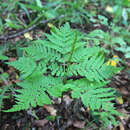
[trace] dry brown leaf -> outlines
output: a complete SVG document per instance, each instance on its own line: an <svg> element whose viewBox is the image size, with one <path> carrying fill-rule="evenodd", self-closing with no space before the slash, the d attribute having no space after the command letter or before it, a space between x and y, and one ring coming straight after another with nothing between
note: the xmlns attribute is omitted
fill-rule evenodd
<svg viewBox="0 0 130 130"><path fill-rule="evenodd" d="M42 127L48 123L48 120L44 119L40 120L35 120L34 124L37 126L38 126Z"/></svg>
<svg viewBox="0 0 130 130"><path fill-rule="evenodd" d="M85 121L75 121L73 124L74 127L79 128L84 128L85 124Z"/></svg>
<svg viewBox="0 0 130 130"><path fill-rule="evenodd" d="M10 59L9 57L9 62L17 61L16 60L16 58L12 57Z"/></svg>
<svg viewBox="0 0 130 130"><path fill-rule="evenodd" d="M17 37L13 40L16 42L20 41L20 37Z"/></svg>
<svg viewBox="0 0 130 130"><path fill-rule="evenodd" d="M63 97L64 103L65 101L66 106L69 106L73 100L73 99L68 96L69 95L64 95Z"/></svg>
<svg viewBox="0 0 130 130"><path fill-rule="evenodd" d="M55 109L53 108L55 107L44 105L44 108L51 114L49 115L56 116L57 110Z"/></svg>
<svg viewBox="0 0 130 130"><path fill-rule="evenodd" d="M122 123L120 122L119 124L120 130L125 130L125 129Z"/></svg>
<svg viewBox="0 0 130 130"><path fill-rule="evenodd" d="M24 34L24 36L26 39L33 40L33 38L31 34L27 32L27 33Z"/></svg>

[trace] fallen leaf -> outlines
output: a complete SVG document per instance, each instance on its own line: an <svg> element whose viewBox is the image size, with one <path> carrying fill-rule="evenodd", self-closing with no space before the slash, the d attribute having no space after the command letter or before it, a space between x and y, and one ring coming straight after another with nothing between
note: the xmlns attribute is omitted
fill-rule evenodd
<svg viewBox="0 0 130 130"><path fill-rule="evenodd" d="M111 6L107 6L105 10L110 13L113 13L113 8Z"/></svg>
<svg viewBox="0 0 130 130"><path fill-rule="evenodd" d="M51 23L49 23L47 24L49 28L54 28L55 26Z"/></svg>
<svg viewBox="0 0 130 130"><path fill-rule="evenodd" d="M44 108L51 114L49 115L56 116L57 110L55 109L51 106L44 105Z"/></svg>
<svg viewBox="0 0 130 130"><path fill-rule="evenodd" d="M31 37L30 33L25 33L24 36L26 39L33 40L32 35Z"/></svg>
<svg viewBox="0 0 130 130"><path fill-rule="evenodd" d="M17 61L16 60L16 58L12 57L10 59L9 57L9 62Z"/></svg>
<svg viewBox="0 0 130 130"><path fill-rule="evenodd" d="M120 130L125 130L125 129L122 123L120 122L119 124Z"/></svg>
<svg viewBox="0 0 130 130"><path fill-rule="evenodd" d="M66 106L69 106L73 100L73 99L68 96L69 95L64 95L63 97L64 103L65 101Z"/></svg>
<svg viewBox="0 0 130 130"><path fill-rule="evenodd" d="M42 127L48 123L48 120L44 119L40 120L35 120L34 124L37 126L38 126Z"/></svg>
<svg viewBox="0 0 130 130"><path fill-rule="evenodd" d="M120 95L120 97L116 97L116 102L119 104L123 104L123 99Z"/></svg>
<svg viewBox="0 0 130 130"><path fill-rule="evenodd" d="M74 127L82 129L80 128L84 128L85 125L85 121L75 121L73 124Z"/></svg>

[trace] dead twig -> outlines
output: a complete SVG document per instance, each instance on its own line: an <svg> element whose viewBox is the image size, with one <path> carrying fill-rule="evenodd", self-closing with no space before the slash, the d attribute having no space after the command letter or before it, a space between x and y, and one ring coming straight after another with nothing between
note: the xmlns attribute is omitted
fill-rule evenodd
<svg viewBox="0 0 130 130"><path fill-rule="evenodd" d="M2 73L0 76L4 83L7 87L8 88L11 90L12 94L16 95L14 94L16 94L14 90L13 91L13 87L12 89L8 83L8 82L2 75ZM4 73L2 72L4 72L2 68L0 68L0 72Z"/></svg>
<svg viewBox="0 0 130 130"><path fill-rule="evenodd" d="M29 28L23 30L19 32L17 32L11 35L4 35L6 36L0 35L0 40L6 40L18 37L18 36L23 35L23 34L32 30L38 26L40 24L45 24L55 19L63 18L65 16L63 15L59 16L61 17L51 18L53 19L43 20L41 21L37 24L33 25Z"/></svg>
<svg viewBox="0 0 130 130"><path fill-rule="evenodd" d="M15 91L12 89L8 83L8 82L1 74L1 78L7 87L11 90L12 94L16 95Z"/></svg>

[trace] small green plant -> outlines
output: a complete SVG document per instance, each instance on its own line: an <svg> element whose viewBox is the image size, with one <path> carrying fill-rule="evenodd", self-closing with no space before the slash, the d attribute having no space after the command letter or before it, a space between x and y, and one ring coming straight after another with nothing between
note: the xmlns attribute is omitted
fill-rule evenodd
<svg viewBox="0 0 130 130"><path fill-rule="evenodd" d="M106 14L110 13L111 17L113 14L113 20L112 20L113 22L121 25L122 24L127 27L129 23L129 14L130 10L129 7L130 9L130 4L129 0L116 0L112 1L106 0L101 2L101 6L106 8L104 12L104 14Z"/></svg>
<svg viewBox="0 0 130 130"><path fill-rule="evenodd" d="M92 16L85 8L85 4L86 6L87 2L79 0L73 1L66 1L62 0L52 1L47 1L43 2L39 0L35 0L31 1L27 0L23 2L24 1L12 0L8 0L4 1L2 0L0 9L0 36L6 35L6 31L9 29L17 29L15 30L25 29L29 28L35 25L35 26L39 25L41 21L49 20L53 19L53 23L57 21L58 21L59 25L66 22L67 21L69 21L73 23L81 25L83 28L83 26L86 22L89 23L89 18L92 18ZM63 16L62 18L58 16Z"/></svg>
<svg viewBox="0 0 130 130"><path fill-rule="evenodd" d="M111 50L112 54L113 53L116 51L122 52L124 54L124 58L130 58L130 52L129 43L129 39L130 33L126 30L119 26L116 26L113 24L112 23L110 27L109 25L110 31L105 32L100 29L98 29L94 30L89 33L87 38L84 39L86 39L90 42L91 40L92 42L95 46L101 46L99 45L104 44L104 48L103 46L104 51L108 53L109 55Z"/></svg>
<svg viewBox="0 0 130 130"><path fill-rule="evenodd" d="M83 40L85 36L80 32L76 30L71 29L69 23L67 23L59 29L55 27L51 32L51 34L46 34L47 40L37 40L33 42L28 47L22 48L24 56L20 58L16 61L12 62L8 62L7 64L14 67L20 71L20 76L21 82L16 84L22 89L16 89L16 95L14 95L16 99L16 104L10 109L4 112L12 112L27 109L31 107L42 106L45 104L51 104L50 96L56 97L61 97L63 92L67 91L71 91L72 98L81 99L86 108L90 108L90 112L94 118L98 119L104 126L104 127L108 126L111 122L115 125L117 125L117 121L116 121L114 116L120 114L113 105L115 104L110 101L115 100L115 95L116 91L110 87L106 87L110 79L113 75L121 70L121 68L112 66L107 64L104 53L101 48L95 45L91 46L85 44L88 44ZM73 77L76 77L79 76L82 78L73 81Z"/></svg>

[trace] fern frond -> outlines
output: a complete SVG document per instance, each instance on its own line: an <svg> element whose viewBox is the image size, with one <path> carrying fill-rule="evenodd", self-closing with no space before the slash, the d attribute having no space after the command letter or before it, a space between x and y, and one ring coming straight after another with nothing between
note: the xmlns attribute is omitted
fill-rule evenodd
<svg viewBox="0 0 130 130"><path fill-rule="evenodd" d="M100 108L104 109L105 104L108 104L106 103L115 99L115 97L113 96L115 92L111 90L113 89L109 88L99 88L95 86L96 87L91 87L91 89L86 90L87 92L81 96L82 101L84 105L91 108L91 110L99 110ZM111 104L110 105L111 107Z"/></svg>
<svg viewBox="0 0 130 130"><path fill-rule="evenodd" d="M19 58L17 61L11 62L7 62L7 64L14 67L21 72L22 76L22 78L26 78L27 77L31 74L32 74L32 73L36 68L37 67L35 62L30 58L25 57L21 57L23 58Z"/></svg>
<svg viewBox="0 0 130 130"><path fill-rule="evenodd" d="M103 123L105 128L106 127L112 122L115 125L117 125L117 123L114 116L119 116L121 113L115 110L114 105L111 101L115 100L115 90L111 88L109 88L103 87L109 82L99 82L101 83L96 82L92 82L86 79L79 79L81 80L72 81L72 80L67 82L69 83L65 85L66 90L67 89L71 89L72 91L72 98L80 98L81 96L81 99L84 105L88 108L90 108L91 114L95 116L99 116L98 117Z"/></svg>
<svg viewBox="0 0 130 130"><path fill-rule="evenodd" d="M78 56L78 58L73 56L73 61L75 61L75 62L71 64L70 69L69 76L76 75L78 75L85 76L88 80L93 81L98 81L96 82L105 81L103 80L111 78L113 74L117 73L121 68L117 68L112 66L107 66L105 62L104 63L105 59L105 58L103 54L99 52L101 51L100 49L98 53L91 51L93 52L86 54L88 53L81 53L81 56ZM90 52L88 47L87 49L89 53ZM90 48L91 49L90 50L94 50L94 48Z"/></svg>
<svg viewBox="0 0 130 130"><path fill-rule="evenodd" d="M57 78L54 78L50 76L46 77L47 76L38 75L40 76L30 77L29 77L25 80L17 84L23 88L21 89L15 90L15 91L20 94L15 95L16 101L16 105L15 105L10 109L4 112L11 112L18 111L26 109L28 109L31 107L29 106L36 107L37 105L39 106L43 106L45 104L51 104L51 100L47 94L46 91L50 88L56 85L56 84L60 84L61 82L61 80Z"/></svg>
<svg viewBox="0 0 130 130"><path fill-rule="evenodd" d="M36 41L28 47L24 48L23 49L27 55L27 56L32 58L34 61L45 60L46 60L46 64L51 58L52 60L53 55L56 54L55 50L53 50L50 48L45 46L44 43L45 41L39 39L39 40ZM57 53L57 58L60 58L58 54Z"/></svg>
<svg viewBox="0 0 130 130"><path fill-rule="evenodd" d="M75 30L71 29L69 24L67 23L62 27L60 27L60 29L55 28L55 34L52 30L51 32L51 36L50 34L46 34L47 38L48 38L49 42L46 43L46 45L56 50L62 54L64 55L71 52L72 45L75 38ZM83 35L82 36L80 32L78 32L77 41L75 48L76 49L80 47L85 45L85 42L82 41Z"/></svg>
<svg viewBox="0 0 130 130"><path fill-rule="evenodd" d="M116 99L115 94L116 94L114 89L109 87L110 88L103 87L106 86L109 82L110 81L100 82L90 81L85 78L82 79L80 79L75 81L71 80L67 82L67 84L62 86L63 89L71 89L72 91L72 98L79 98L81 97L83 103L86 107L90 107L92 111L96 110L100 110L102 107L102 110L108 111L112 113L113 114L115 113L115 108L113 107L113 103L110 102ZM114 113L113 112L114 110Z"/></svg>
<svg viewBox="0 0 130 130"><path fill-rule="evenodd" d="M94 119L95 117L95 121L96 120L101 123L102 123L103 128L105 128L112 124L115 126L119 125L118 124L118 123L115 118L115 116L120 116L121 114L121 113L115 110L114 109L113 107L113 112L115 113L112 113L108 111L96 112L97 111L93 112L95 111L91 112L91 113L93 117Z"/></svg>

